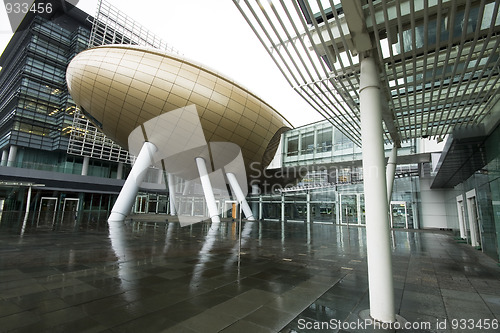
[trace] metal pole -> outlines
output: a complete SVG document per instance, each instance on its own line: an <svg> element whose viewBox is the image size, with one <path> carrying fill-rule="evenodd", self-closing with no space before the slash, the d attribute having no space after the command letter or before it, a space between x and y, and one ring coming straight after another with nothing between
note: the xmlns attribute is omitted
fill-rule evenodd
<svg viewBox="0 0 500 333"><path fill-rule="evenodd" d="M211 183L206 166L205 159L199 157L195 158L197 165L203 190L205 197L209 214L211 219L215 223L220 222L220 218L217 207Z"/></svg>
<svg viewBox="0 0 500 333"><path fill-rule="evenodd" d="M157 151L157 147L153 143L145 142L142 147L129 175L127 178L113 207L107 222L122 222L129 213L131 209L140 186L146 174L147 169L152 165L153 159L153 154Z"/></svg>
<svg viewBox="0 0 500 333"><path fill-rule="evenodd" d="M309 191L307 191L306 194L306 222L309 223L311 222L311 195Z"/></svg>
<svg viewBox="0 0 500 333"><path fill-rule="evenodd" d="M240 268L241 256L241 242L242 230L241 226L242 222L242 206L240 202L239 209L239 241L238 258L238 268Z"/></svg>
<svg viewBox="0 0 500 333"><path fill-rule="evenodd" d="M281 221L284 222L285 220L285 197L283 192L281 195Z"/></svg>
<svg viewBox="0 0 500 333"><path fill-rule="evenodd" d="M366 234L369 287L370 315L373 319L383 322L395 322L394 294L393 287L391 247L388 214L387 189L385 173L385 166L384 143L382 123L382 112L379 74L374 58L366 57L360 61L360 108L363 166L366 220Z"/></svg>

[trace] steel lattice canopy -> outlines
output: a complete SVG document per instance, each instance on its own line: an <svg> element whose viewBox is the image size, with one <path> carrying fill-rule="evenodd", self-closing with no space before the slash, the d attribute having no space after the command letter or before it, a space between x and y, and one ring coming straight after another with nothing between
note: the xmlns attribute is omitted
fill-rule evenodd
<svg viewBox="0 0 500 333"><path fill-rule="evenodd" d="M492 126L497 123L499 112L499 48L500 16L498 12L500 2L491 0L476 1L458 0L355 1L351 0L243 1L233 1L290 84L307 102L353 141L360 146L359 93L359 54L371 53L378 61L382 86L386 139L398 143L412 138L429 137L439 140L456 130Z"/></svg>

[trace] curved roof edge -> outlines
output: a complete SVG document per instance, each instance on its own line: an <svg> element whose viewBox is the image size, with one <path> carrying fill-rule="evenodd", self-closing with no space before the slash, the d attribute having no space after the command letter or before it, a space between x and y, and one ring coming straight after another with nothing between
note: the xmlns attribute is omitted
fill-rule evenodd
<svg viewBox="0 0 500 333"><path fill-rule="evenodd" d="M85 51L94 49L109 48L127 49L131 49L171 58L181 62L186 63L190 65L203 70L210 73L219 78L222 79L243 90L257 99L266 105L282 118L291 128L296 128L288 121L289 120L263 99L241 84L231 79L223 73L217 71L212 68L201 63L193 60L187 57L174 53L157 49L150 47L146 47L137 45L125 44L111 44L109 45L103 45L87 49Z"/></svg>

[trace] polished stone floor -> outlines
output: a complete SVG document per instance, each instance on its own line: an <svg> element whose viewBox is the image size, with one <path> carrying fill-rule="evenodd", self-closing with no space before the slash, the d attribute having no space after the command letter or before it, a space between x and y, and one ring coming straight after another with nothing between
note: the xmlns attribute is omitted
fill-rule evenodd
<svg viewBox="0 0 500 333"><path fill-rule="evenodd" d="M208 223L201 223L181 228L177 222L146 223L138 219L101 230L74 231L69 227L54 231L48 228L18 230L0 228L0 332L344 332L368 332L374 329L360 320L359 312L368 308L368 290L364 228L319 224L267 222L243 222L240 241L237 222L225 221L216 229ZM413 326L413 332L497 332L500 318L500 268L495 261L469 246L455 241L450 232L410 231L397 230L392 232L393 267L396 311Z"/></svg>

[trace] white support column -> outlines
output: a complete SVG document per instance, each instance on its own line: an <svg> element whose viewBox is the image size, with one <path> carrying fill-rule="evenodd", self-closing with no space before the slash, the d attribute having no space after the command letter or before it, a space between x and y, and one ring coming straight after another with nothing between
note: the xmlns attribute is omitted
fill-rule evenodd
<svg viewBox="0 0 500 333"><path fill-rule="evenodd" d="M84 157L82 168L81 174L82 176L86 176L88 174L89 162L89 157L85 156L87 157Z"/></svg>
<svg viewBox="0 0 500 333"><path fill-rule="evenodd" d="M0 161L0 166L5 166L7 165L8 157L9 153L8 155L8 150L6 149L5 148L2 152L1 163Z"/></svg>
<svg viewBox="0 0 500 333"><path fill-rule="evenodd" d="M15 165L17 153L17 146L13 145L11 145L9 151L8 159L7 162L7 166L15 166L13 167L17 166Z"/></svg>
<svg viewBox="0 0 500 333"><path fill-rule="evenodd" d="M32 194L32 187L31 184L28 188L27 198L26 203L26 207L25 214L24 218L21 232L21 236L23 235L26 229L26 226L28 219L30 211L31 198Z"/></svg>
<svg viewBox="0 0 500 333"><path fill-rule="evenodd" d="M200 157L195 158L199 174L207 205L211 220L215 223L220 222L220 218L217 207L211 183L206 166L205 159Z"/></svg>
<svg viewBox="0 0 500 333"><path fill-rule="evenodd" d="M124 164L121 162L118 163L117 172L117 177L115 178L119 179L122 179L123 175L123 168Z"/></svg>
<svg viewBox="0 0 500 333"><path fill-rule="evenodd" d="M397 147L395 143L392 149L388 160L386 170L387 191L388 205L389 205L388 209L390 210L390 204L392 196L392 193L395 175L396 168L397 152Z"/></svg>
<svg viewBox="0 0 500 333"><path fill-rule="evenodd" d="M391 249L385 169L384 141L383 137L381 97L379 74L374 58L369 57L361 60L360 89L360 110L364 183L366 222L367 261L368 265L370 316L377 321L392 323L396 321L394 302Z"/></svg>
<svg viewBox="0 0 500 333"><path fill-rule="evenodd" d="M145 142L142 147L138 156L137 157L135 162L112 209L111 213L108 219L108 222L122 222L129 213L131 209L140 186L148 169L153 162L153 154L157 151L157 147L153 144L149 142Z"/></svg>
<svg viewBox="0 0 500 333"><path fill-rule="evenodd" d="M251 221L255 221L255 219L249 205L237 180L235 175L234 174L229 172L230 173L226 173L226 175L230 184L232 190L241 206L246 218Z"/></svg>
<svg viewBox="0 0 500 333"><path fill-rule="evenodd" d="M176 213L175 189L175 182L174 175L169 173L168 176L168 187L169 191L170 211L170 215L172 216L176 215L177 211Z"/></svg>

